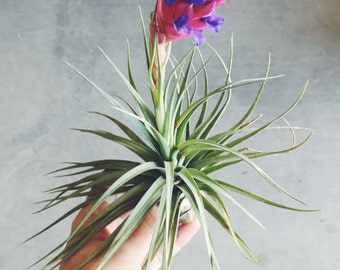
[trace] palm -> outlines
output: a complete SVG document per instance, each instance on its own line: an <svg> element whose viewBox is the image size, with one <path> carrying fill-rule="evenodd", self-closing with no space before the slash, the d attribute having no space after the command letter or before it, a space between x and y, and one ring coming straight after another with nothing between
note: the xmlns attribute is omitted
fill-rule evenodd
<svg viewBox="0 0 340 270"><path fill-rule="evenodd" d="M121 247L114 256L112 256L102 269L105 270L113 269L130 270L137 270L144 263L147 256L156 217L157 209L153 208L145 218L142 223ZM76 253L68 259L61 263L60 270L74 269L83 262L84 258L88 257L99 248L103 241L109 237L125 219L128 215L125 215L112 222L98 233ZM176 241L175 253L178 251L195 235L199 228L199 224L197 220L192 223L182 227L181 232ZM72 226L72 231L74 231L93 205L89 205L81 210L74 220ZM104 256L104 252L95 258L82 268L84 270L92 270L96 268ZM161 251L159 251L150 266L150 270L157 270L161 265ZM94 217L109 204L105 202L93 212L92 217Z"/></svg>

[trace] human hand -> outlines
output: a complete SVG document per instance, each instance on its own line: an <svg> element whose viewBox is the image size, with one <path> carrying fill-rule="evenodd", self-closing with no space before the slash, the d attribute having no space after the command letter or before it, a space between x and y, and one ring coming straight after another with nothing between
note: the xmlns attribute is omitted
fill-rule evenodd
<svg viewBox="0 0 340 270"><path fill-rule="evenodd" d="M150 245L157 213L157 207L154 207L124 244L117 251L104 266L103 270L111 270L115 269L124 270L140 270L148 255L148 250ZM81 249L70 258L64 261L60 266L59 270L71 270L81 263L95 250L103 243L128 215L128 214L112 222L97 234ZM200 227L199 221L195 218L189 223L181 224L180 232L176 240L174 250L174 254L181 250L192 238L198 231ZM94 205L89 205L81 210L72 223L72 231L75 229L91 208ZM105 251L93 260L84 266L81 270L95 270L97 265L99 264L105 253ZM151 264L150 270L156 270L161 267L162 259L162 253L160 250ZM90 219L94 217L108 205L108 201L101 204L89 218Z"/></svg>

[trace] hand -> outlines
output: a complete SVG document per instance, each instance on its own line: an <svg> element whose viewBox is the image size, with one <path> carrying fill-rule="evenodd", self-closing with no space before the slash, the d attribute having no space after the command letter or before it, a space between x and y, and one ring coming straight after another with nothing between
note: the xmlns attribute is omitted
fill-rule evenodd
<svg viewBox="0 0 340 270"><path fill-rule="evenodd" d="M145 218L135 231L111 258L103 268L105 270L140 270L147 257L149 248L153 232L153 227L156 219L157 211L157 207L154 207ZM73 269L92 253L119 225L126 217L127 215L114 221L96 235L80 250L70 258L64 261L60 266L59 270L69 270ZM175 242L174 255L191 240L194 235L198 232L200 225L196 217L192 222L183 224L181 226L179 235ZM89 205L81 210L72 223L72 231L74 230L93 205ZM81 269L84 270L95 270L97 265L99 264L104 254L101 254ZM151 264L150 270L156 270L161 267L162 257L162 253L160 250ZM89 217L92 218L105 208L109 203L105 202Z"/></svg>

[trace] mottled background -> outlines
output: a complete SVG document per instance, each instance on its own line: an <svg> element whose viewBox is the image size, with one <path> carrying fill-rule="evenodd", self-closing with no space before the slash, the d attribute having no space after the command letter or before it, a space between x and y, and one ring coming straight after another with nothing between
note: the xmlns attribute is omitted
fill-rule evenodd
<svg viewBox="0 0 340 270"><path fill-rule="evenodd" d="M126 39L130 41L136 79L144 89L145 71L141 41L138 5L142 7L146 18L155 3L151 0L109 1L67 0L0 0L0 183L1 187L0 256L0 270L23 270L64 239L69 232L70 219L38 238L24 245L20 243L59 216L74 203L58 207L42 214L32 215L39 207L35 202L47 198L43 191L63 181L44 174L60 166L60 161L85 161L100 158L119 157L134 158L120 147L89 135L77 133L69 128L110 128L107 122L86 112L95 110L112 113L109 104L65 65L64 60L70 62L111 93L126 97L126 91L96 47L101 46L124 71L126 66ZM206 34L210 43L217 47L224 58L228 60L229 40L233 32L235 45L233 79L237 80L263 75L268 55L272 53L272 75L287 74L282 78L269 82L256 113L264 113L264 118L269 119L287 107L298 94L305 82L309 80L309 89L301 103L286 119L293 125L310 127L316 130L309 143L292 154L259 160L259 164L286 189L308 204L309 208L323 209L319 212L303 214L276 209L246 200L241 201L266 225L266 232L260 229L235 207L230 206L235 225L261 261L257 266L244 258L226 234L215 223L211 223L217 251L223 269L254 270L290 270L294 269L325 270L339 268L340 216L337 204L340 189L339 146L340 20L340 0L285 0L231 0L217 11L225 16L226 22L219 35ZM268 187L252 169L246 166L238 166L222 173L226 179L276 200L298 206L295 202L287 199ZM174 261L174 269L209 269L209 262L201 233ZM247 109L257 87L241 90L234 95L232 108L222 121L226 125ZM269 131L265 137L252 141L252 146L278 147L278 141L286 145L290 142ZM193 42L188 39L180 45L174 44L174 52L178 53ZM210 76L212 84L221 80L220 71L217 67Z"/></svg>

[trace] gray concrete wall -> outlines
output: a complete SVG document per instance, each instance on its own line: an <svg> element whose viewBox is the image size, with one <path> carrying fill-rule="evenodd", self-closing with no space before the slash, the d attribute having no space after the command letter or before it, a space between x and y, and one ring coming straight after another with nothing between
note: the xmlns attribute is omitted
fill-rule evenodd
<svg viewBox="0 0 340 270"><path fill-rule="evenodd" d="M0 256L0 270L24 269L66 237L69 232L70 219L28 244L20 245L22 241L43 227L70 207L72 203L59 207L43 214L31 215L40 208L34 202L47 198L43 191L63 181L43 174L59 167L60 161L84 161L115 156L133 158L119 147L102 141L96 138L71 131L70 127L91 128L109 128L106 122L86 113L92 110L110 112L109 104L67 67L63 60L70 62L112 93L126 96L124 88L96 48L98 44L112 57L116 64L124 69L126 65L125 51L126 39L130 40L136 76L142 85L145 77L143 57L140 48L141 40L137 4L141 5L146 14L153 8L154 0L113 1L59 0L0 0L0 183L1 187ZM260 259L260 264L256 265L248 261L240 254L228 235L224 234L218 226L212 223L216 245L223 269L254 270L289 270L296 269L323 270L338 269L340 265L339 246L340 240L338 203L340 187L339 155L340 47L340 0L308 0L302 1L256 0L231 0L218 11L225 16L226 22L218 36L209 35L209 41L227 58L231 32L235 38L234 80L260 76L265 68L268 52L272 53L272 75L284 73L285 77L269 83L257 112L263 113L268 120L290 103L306 81L310 80L309 90L300 104L287 118L291 124L314 128L315 132L309 143L294 153L280 157L259 161L260 165L287 190L307 203L309 207L323 209L316 213L300 214L272 208L246 200L245 204L267 227L265 233L232 206L232 215L239 230ZM227 179L277 200L299 206L267 187L249 167L241 166L227 171L223 174ZM175 260L173 269L209 269L203 239L200 234ZM243 90L234 95L234 109L226 117L225 122L242 112L251 101L253 91ZM275 136L264 139L258 142L269 147L274 146ZM217 70L211 76L212 83L220 78Z"/></svg>

